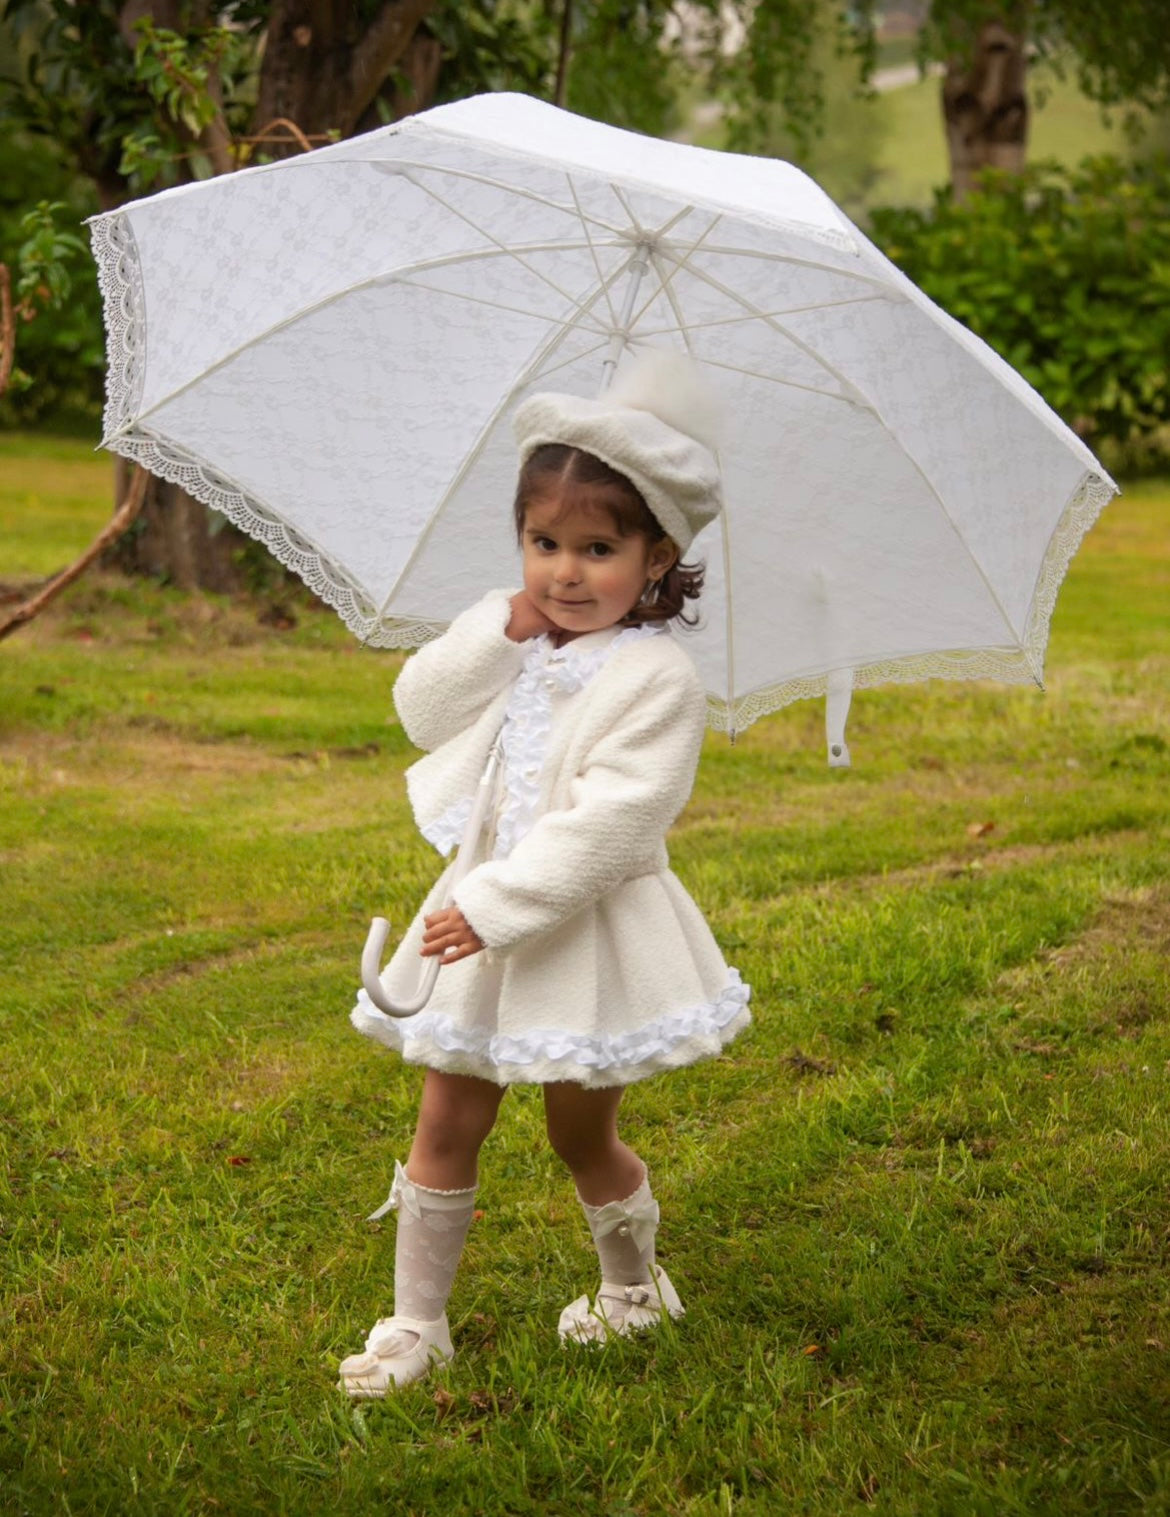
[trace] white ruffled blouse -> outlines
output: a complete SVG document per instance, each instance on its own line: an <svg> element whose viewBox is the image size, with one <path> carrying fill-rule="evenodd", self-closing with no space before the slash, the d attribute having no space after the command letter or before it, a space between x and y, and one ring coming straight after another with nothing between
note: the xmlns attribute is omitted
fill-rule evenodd
<svg viewBox="0 0 1170 1517"><path fill-rule="evenodd" d="M510 594L495 591L405 664L394 698L409 737L430 752L407 773L408 790L422 834L444 855L458 843L469 815L475 786L497 734L503 746L493 826L483 840L476 865L455 891L455 900L489 951L443 968L429 1006L412 1018L387 1018L360 991L352 1019L357 1029L390 1045L413 1063L507 1083L567 1080L590 1086L620 1085L715 1053L748 1022L748 989L726 964L699 910L668 867L663 835L689 796L704 728L705 697L691 661L668 630L650 626L590 633L557 649L547 636L517 645L505 637ZM382 977L391 994L410 994L418 978L423 917L441 906L446 890L446 873L435 885Z"/></svg>

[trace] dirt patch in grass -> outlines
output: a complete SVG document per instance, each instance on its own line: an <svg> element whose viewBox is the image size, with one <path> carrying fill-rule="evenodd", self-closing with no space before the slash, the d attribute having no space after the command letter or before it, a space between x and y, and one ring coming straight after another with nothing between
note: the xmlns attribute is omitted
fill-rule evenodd
<svg viewBox="0 0 1170 1517"><path fill-rule="evenodd" d="M982 874L1051 864L1083 855L1089 846L1094 853L1113 851L1122 852L1147 836L1141 831L1126 829L1103 837L1095 835L1091 839L1043 844L989 846L976 839L965 852L952 852L924 863L882 873L835 878L818 883L809 890L809 894L826 898L839 896L844 890L859 895L882 889L894 893L907 887L935 884L941 880L968 878Z"/></svg>
<svg viewBox="0 0 1170 1517"><path fill-rule="evenodd" d="M1031 964L1008 971L1002 981L1009 985L1035 975L1037 971L1069 971L1117 954L1138 952L1164 956L1170 963L1170 891L1147 886L1114 892L1106 896L1104 905L1087 929L1069 942L1046 952Z"/></svg>
<svg viewBox="0 0 1170 1517"><path fill-rule="evenodd" d="M36 779L61 784L73 780L113 786L147 774L162 789L167 775L196 774L230 778L285 771L288 759L250 744L186 739L164 728L153 728L147 734L122 737L97 744L48 731L20 731L7 736L0 751L0 765L29 770Z"/></svg>
<svg viewBox="0 0 1170 1517"><path fill-rule="evenodd" d="M1046 1003L1062 995L1062 989L1078 982L1090 993L1100 994L1100 1012L1094 1030L1110 1030L1123 1037L1135 1037L1151 1019L1166 1017L1170 995L1170 889L1141 887L1111 892L1089 925L1073 939L1003 973L996 987L1000 993Z"/></svg>

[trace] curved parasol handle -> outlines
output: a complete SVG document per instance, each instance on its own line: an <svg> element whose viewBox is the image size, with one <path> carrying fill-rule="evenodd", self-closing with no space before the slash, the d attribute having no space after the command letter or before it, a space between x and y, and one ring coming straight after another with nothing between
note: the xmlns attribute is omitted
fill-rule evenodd
<svg viewBox="0 0 1170 1517"><path fill-rule="evenodd" d="M406 1017L416 1014L428 1001L434 989L441 963L438 957L430 958L423 968L415 994L411 999L395 1002L390 1000L381 981L380 974L381 957L390 931L390 924L385 918L375 917L372 921L361 959L361 973L363 986L370 999L379 1010L394 1017Z"/></svg>
<svg viewBox="0 0 1170 1517"><path fill-rule="evenodd" d="M434 989L442 962L439 956L428 957L414 995L409 1000L394 1002L388 996L380 978L380 960L390 929L386 918L374 917L362 955L361 968L363 986L372 1003L381 1011L391 1016L402 1018L416 1014L425 1006ZM501 740L497 736L478 784L474 802L451 870L442 909L451 905L455 888L471 869L475 850L490 807L502 751Z"/></svg>

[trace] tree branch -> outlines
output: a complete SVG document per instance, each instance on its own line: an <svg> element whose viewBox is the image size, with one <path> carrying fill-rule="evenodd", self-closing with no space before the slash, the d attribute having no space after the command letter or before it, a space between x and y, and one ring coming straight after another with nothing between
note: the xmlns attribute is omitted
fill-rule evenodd
<svg viewBox="0 0 1170 1517"><path fill-rule="evenodd" d="M11 295L11 280L9 268L6 264L0 262L0 397L5 393L10 382L15 358L15 326Z"/></svg>
<svg viewBox="0 0 1170 1517"><path fill-rule="evenodd" d="M435 8L436 0L384 0L382 7L353 52L348 72L351 95L352 120L356 121L371 103L390 71L406 51L418 27Z"/></svg>
<svg viewBox="0 0 1170 1517"><path fill-rule="evenodd" d="M563 108L566 102L572 31L572 0L562 0L562 8L558 44L558 52L553 102L557 106Z"/></svg>
<svg viewBox="0 0 1170 1517"><path fill-rule="evenodd" d="M78 578L106 547L123 534L132 523L142 508L149 476L146 470L140 464L136 468L125 500L111 519L86 550L73 564L56 576L0 623L0 641L20 627L35 618L61 591Z"/></svg>

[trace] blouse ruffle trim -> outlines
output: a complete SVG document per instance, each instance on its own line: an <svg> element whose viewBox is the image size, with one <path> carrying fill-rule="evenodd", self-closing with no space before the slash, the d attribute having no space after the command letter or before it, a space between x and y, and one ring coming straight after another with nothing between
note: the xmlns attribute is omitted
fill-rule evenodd
<svg viewBox="0 0 1170 1517"><path fill-rule="evenodd" d="M443 857L447 857L461 840L472 810L473 797L469 795L462 798L451 806L436 819L419 827L423 836Z"/></svg>
<svg viewBox="0 0 1170 1517"><path fill-rule="evenodd" d="M671 1067L681 1046L693 1039L725 1042L746 1012L751 990L732 967L726 986L716 1000L664 1015L632 1031L613 1036L594 1037L553 1028L535 1029L523 1035L479 1034L466 1030L450 1017L436 1012L424 1012L407 1019L394 1019L377 1010L362 989L350 1019L356 1030L392 1047L408 1059L428 1048L489 1068L519 1070L561 1065L563 1069L543 1078L572 1079L574 1069L599 1071L628 1078L633 1070Z"/></svg>
<svg viewBox="0 0 1170 1517"><path fill-rule="evenodd" d="M572 644L557 650L547 635L533 640L507 705L502 730L504 803L498 819L493 858L506 859L519 841L531 830L539 804L541 779L552 721L551 702L552 693L575 694L586 686L614 653L626 643L665 630L661 624L648 623L622 630L610 643L581 651Z"/></svg>
<svg viewBox="0 0 1170 1517"><path fill-rule="evenodd" d="M551 693L574 694L585 687L619 648L632 640L666 631L664 624L650 623L624 629L607 644L579 651L572 643L557 651L547 635L533 640L512 690L501 729L503 798L496 826L492 858L503 860L532 828L539 806L541 780L552 721ZM419 830L444 858L460 843L473 805L473 796L464 796Z"/></svg>

